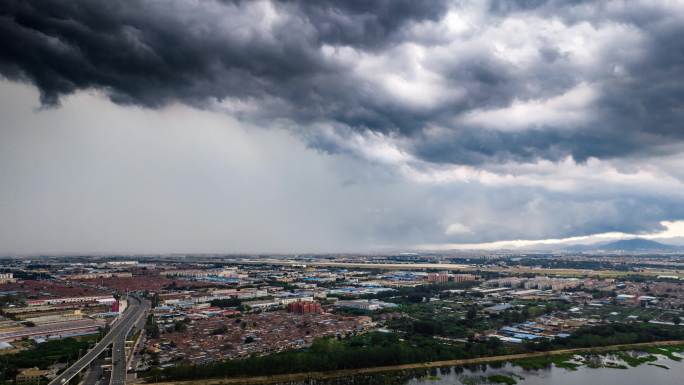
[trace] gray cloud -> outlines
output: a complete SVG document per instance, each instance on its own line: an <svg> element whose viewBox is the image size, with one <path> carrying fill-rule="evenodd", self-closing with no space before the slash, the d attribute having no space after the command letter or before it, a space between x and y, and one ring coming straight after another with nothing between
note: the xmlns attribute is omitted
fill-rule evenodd
<svg viewBox="0 0 684 385"><path fill-rule="evenodd" d="M361 132L368 130L405 137L408 150L428 161L471 164L512 160L525 162L540 158L558 160L570 154L579 160L664 151L665 145L682 140L683 95L684 23L675 10L643 3L565 2L545 1L491 2L484 14L471 21L475 29L451 36L441 29L449 6L456 15L466 15L469 5L434 1L323 2L292 1L274 2L210 1L193 4L181 1L163 2L23 2L10 0L0 4L0 72L7 77L31 82L40 89L42 103L56 106L61 96L92 88L104 91L113 102L157 108L176 101L203 108L216 101L255 105L248 113L236 110L235 115L259 121L285 119L302 126L325 123ZM543 101L565 93L583 83L591 84L598 94L584 112L589 118L564 130L557 129L558 121L542 122L520 131L494 130L457 119L458 115L509 107L519 101ZM441 90L427 89L423 102L412 88L399 101L393 92L403 86L389 83L386 91L373 79L384 75L353 67L356 59L331 58L324 50L354 50L354 55L383 61L384 70L405 80L418 77L410 62L415 59L406 49L407 42L421 47L429 57L419 64L436 77ZM515 18L540 16L530 21L557 20L568 30L540 42L537 35L518 40L507 29ZM573 28L586 32L586 45L597 39L601 44L585 58L567 50L557 39L576 32ZM510 40L510 47L531 50L520 64L493 52L481 35ZM427 128L438 125L447 131L438 138L425 136ZM433 93L457 90L460 96L437 98ZM538 26L530 25L516 31L533 34Z"/></svg>
<svg viewBox="0 0 684 385"><path fill-rule="evenodd" d="M444 7L441 2L384 1L372 2L354 1L341 3L288 1L274 4L247 1L205 2L193 6L181 1L166 3L136 1L127 3L65 2L51 1L32 4L18 1L4 2L0 9L3 44L1 55L4 73L11 78L23 77L39 86L43 103L56 104L60 96L91 87L105 90L115 102L158 107L174 101L200 105L209 98L277 96L283 98L303 98L300 108L318 97L325 83L318 85L318 77L340 73L345 69L323 63L317 51L322 44L348 44L371 49L386 44L396 30L408 21L437 18ZM321 100L318 104L325 106L332 100Z"/></svg>
<svg viewBox="0 0 684 385"><path fill-rule="evenodd" d="M684 134L684 12L676 3L559 1L230 1L28 2L0 1L0 75L36 87L39 96L7 81L0 82L3 140L0 144L0 218L0 243L18 250L30 250L35 237L48 250L109 250L131 241L131 250L224 250L356 250L388 245L556 238L616 231L640 233L662 229L661 221L682 219L682 153ZM26 105L38 97L45 108L35 114ZM105 104L93 91L118 105ZM149 238L129 241L144 232ZM248 127L244 138L237 127Z"/></svg>
<svg viewBox="0 0 684 385"><path fill-rule="evenodd" d="M601 168L615 165L500 165L491 170L505 176L494 184L474 178L445 183L418 183L394 169L341 153L330 155L308 149L285 130L257 130L216 112L176 106L150 111L114 105L95 93L81 93L65 98L62 107L37 112L31 108L37 94L25 86L4 81L0 83L0 112L5 122L0 127L0 235L1 253L138 252L287 252L360 251L385 247L410 248L417 244L553 238L601 233L609 231L646 232L662 229L661 221L683 219L681 183L659 174L639 175L638 170L673 170L681 179L681 157L661 160L662 164L624 162L615 166L621 173ZM548 190L558 183L567 181L577 186ZM450 226L456 224L462 231L448 232ZM510 175L520 176L523 181L509 180ZM532 185L523 179L534 178Z"/></svg>

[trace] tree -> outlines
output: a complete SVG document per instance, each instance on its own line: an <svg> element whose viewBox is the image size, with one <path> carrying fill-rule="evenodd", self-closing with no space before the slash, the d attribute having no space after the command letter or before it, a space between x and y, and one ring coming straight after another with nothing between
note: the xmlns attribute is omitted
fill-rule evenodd
<svg viewBox="0 0 684 385"><path fill-rule="evenodd" d="M216 299L211 301L211 306L215 307L226 308L235 307L239 307L241 306L241 302L239 299L235 298L230 298L226 299Z"/></svg>
<svg viewBox="0 0 684 385"><path fill-rule="evenodd" d="M158 293L155 293L152 297L151 304L154 309L160 305L160 298Z"/></svg>
<svg viewBox="0 0 684 385"><path fill-rule="evenodd" d="M477 310L475 306L471 306L468 310L466 314L466 319L471 320L471 321L475 319L477 315Z"/></svg>
<svg viewBox="0 0 684 385"><path fill-rule="evenodd" d="M503 346L503 345L502 341L498 338L494 337L490 337L487 341L487 346L490 351L497 351L499 348Z"/></svg>
<svg viewBox="0 0 684 385"><path fill-rule="evenodd" d="M149 315L147 320L146 323L145 328L147 336L152 339L159 338L160 334L160 331L158 326L154 320L153 316Z"/></svg>
<svg viewBox="0 0 684 385"><path fill-rule="evenodd" d="M226 325L223 325L215 329L211 332L211 335L221 335L226 333L227 331L228 333L228 329Z"/></svg>
<svg viewBox="0 0 684 385"><path fill-rule="evenodd" d="M431 320L419 320L415 321L413 326L416 333L427 335L438 335L443 333L443 327L441 324Z"/></svg>
<svg viewBox="0 0 684 385"><path fill-rule="evenodd" d="M407 300L412 303L419 303L423 302L423 295L419 293L412 293L407 296Z"/></svg>
<svg viewBox="0 0 684 385"><path fill-rule="evenodd" d="M521 317L523 320L527 320L530 316L530 311L528 307L525 307L521 312Z"/></svg>
<svg viewBox="0 0 684 385"><path fill-rule="evenodd" d="M175 321L174 324L174 330L177 332L183 332L183 331L187 330L187 326L185 322L181 321Z"/></svg>

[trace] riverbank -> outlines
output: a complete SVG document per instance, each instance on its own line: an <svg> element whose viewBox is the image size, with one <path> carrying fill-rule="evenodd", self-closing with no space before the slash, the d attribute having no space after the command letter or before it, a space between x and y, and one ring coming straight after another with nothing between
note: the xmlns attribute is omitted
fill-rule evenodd
<svg viewBox="0 0 684 385"><path fill-rule="evenodd" d="M508 355L449 360L367 368L329 371L321 372L296 373L277 375L228 378L218 378L183 381L157 382L156 385L262 385L278 383L302 381L308 379L325 380L349 376L408 370L412 370L441 367L474 365L517 360L538 357L585 353L603 353L612 351L635 350L653 347L679 345L684 344L684 339L674 341L661 341L587 348L562 349L550 351Z"/></svg>

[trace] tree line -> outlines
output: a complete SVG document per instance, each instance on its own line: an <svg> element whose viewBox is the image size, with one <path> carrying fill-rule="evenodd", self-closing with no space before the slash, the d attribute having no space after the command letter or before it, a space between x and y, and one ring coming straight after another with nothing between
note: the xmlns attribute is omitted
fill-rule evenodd
<svg viewBox="0 0 684 385"><path fill-rule="evenodd" d="M212 363L204 365L193 365L183 364L162 370L155 368L146 374L147 381L182 380L218 377L234 377L348 369L402 364L440 360L469 358L568 348L579 348L669 340L684 339L684 331L672 326L643 324L609 324L579 329L568 338L549 339L517 345L506 345L495 338L472 340L462 344L446 344L426 336L417 334L407 338L400 338L399 334L374 332L346 339L334 338L319 338L307 349Z"/></svg>

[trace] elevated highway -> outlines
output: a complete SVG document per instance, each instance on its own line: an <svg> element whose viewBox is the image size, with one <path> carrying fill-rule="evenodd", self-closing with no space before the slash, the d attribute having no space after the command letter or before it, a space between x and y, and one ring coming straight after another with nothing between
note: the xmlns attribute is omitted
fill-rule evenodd
<svg viewBox="0 0 684 385"><path fill-rule="evenodd" d="M131 329L145 314L149 308L149 303L134 296L130 296L130 304L120 319L116 322L108 333L91 349L83 356L54 379L47 385L62 385L67 383L83 370L87 368L94 360L112 344L114 344L113 351L113 360L111 384L121 385L125 384L126 366L124 343L127 335ZM122 354L125 359L120 359ZM116 352L118 348L121 352Z"/></svg>

